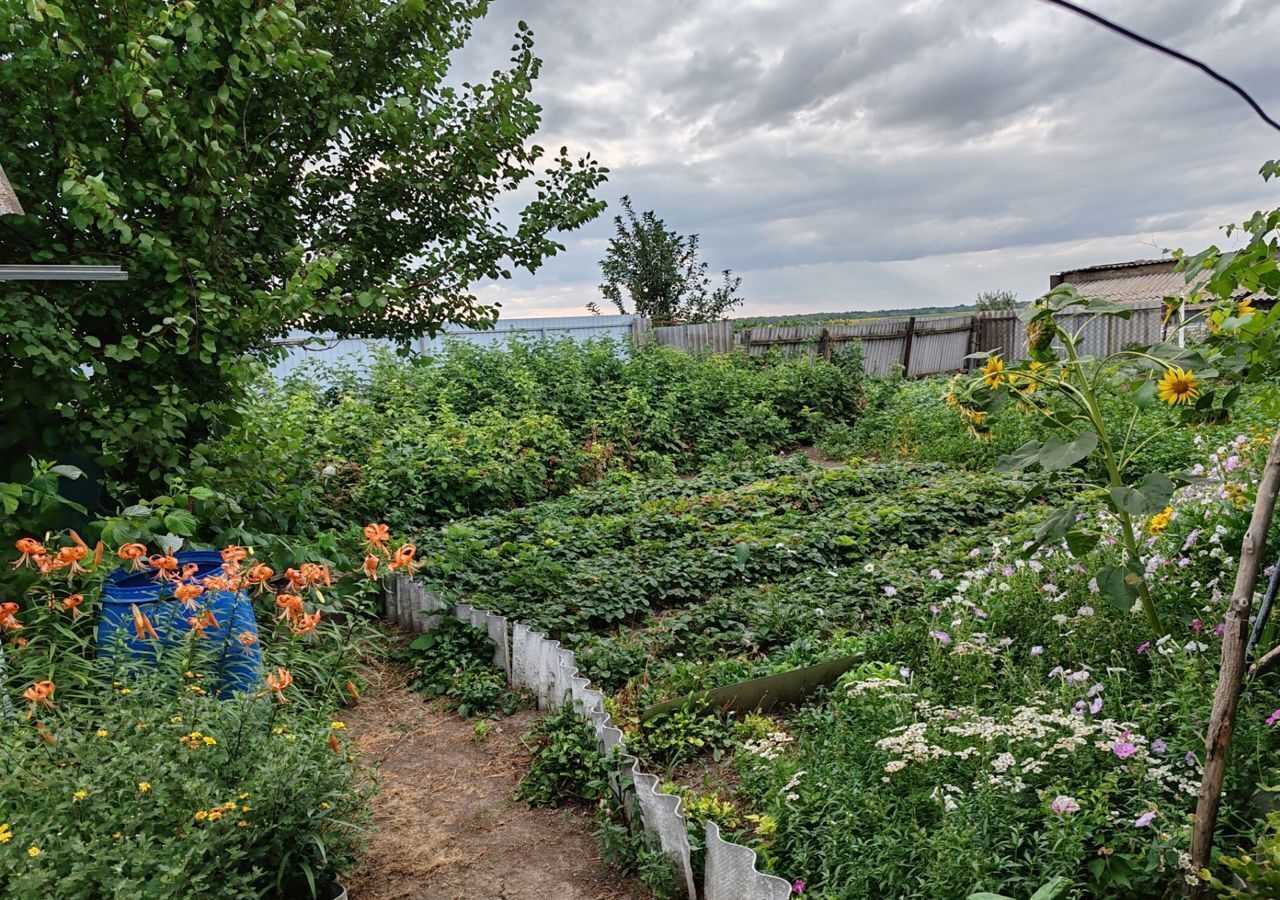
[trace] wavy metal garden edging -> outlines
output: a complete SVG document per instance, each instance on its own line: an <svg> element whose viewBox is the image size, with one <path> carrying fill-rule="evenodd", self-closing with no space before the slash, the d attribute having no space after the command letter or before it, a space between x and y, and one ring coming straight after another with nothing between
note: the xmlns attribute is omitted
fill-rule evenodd
<svg viewBox="0 0 1280 900"><path fill-rule="evenodd" d="M637 759L625 751L622 732L614 726L604 707L604 693L590 688L590 680L579 676L573 653L524 624L462 604L448 605L410 577L397 575L384 581L384 601L387 618L418 634L432 629L446 613L487 632L495 643L494 664L504 671L511 686L529 689L537 695L539 710L556 709L570 697L579 715L592 725L602 756L619 749L620 769L612 784L626 808L638 804L641 823L646 833L669 854L689 897L701 896L707 900L785 900L792 895L791 885L782 878L758 872L756 854L750 848L721 839L716 824L706 823L706 854L703 890L700 895L696 889L686 822L679 797L659 791L659 777L640 770ZM631 796L623 796L623 786L630 782Z"/></svg>

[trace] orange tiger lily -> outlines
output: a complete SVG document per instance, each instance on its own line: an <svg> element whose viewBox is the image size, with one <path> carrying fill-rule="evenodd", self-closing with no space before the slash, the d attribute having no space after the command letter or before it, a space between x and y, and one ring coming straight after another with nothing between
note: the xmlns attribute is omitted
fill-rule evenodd
<svg viewBox="0 0 1280 900"><path fill-rule="evenodd" d="M0 629L11 631L16 631L21 630L24 626L16 620L16 614L19 608L17 603L10 602L0 603Z"/></svg>
<svg viewBox="0 0 1280 900"><path fill-rule="evenodd" d="M225 566L232 567L237 567L248 557L248 552L246 548L240 545L230 545L221 551L221 557Z"/></svg>
<svg viewBox="0 0 1280 900"><path fill-rule="evenodd" d="M384 557L389 555L386 546L389 536L389 527L382 523L372 523L365 526L363 530L366 540L366 545L370 551L379 551Z"/></svg>
<svg viewBox="0 0 1280 900"><path fill-rule="evenodd" d="M158 635L152 623L145 613L135 604L130 604L131 608L135 632L139 640L158 639Z"/></svg>
<svg viewBox="0 0 1280 900"><path fill-rule="evenodd" d="M331 731L328 736L327 742L330 749L336 754L341 754L341 748L339 743L335 734Z"/></svg>
<svg viewBox="0 0 1280 900"><path fill-rule="evenodd" d="M52 707L53 703L52 698L55 688L55 683L51 680L44 680L32 684L29 688L25 690L22 696L33 703L47 709Z"/></svg>
<svg viewBox="0 0 1280 900"><path fill-rule="evenodd" d="M282 693L293 683L293 678L289 670L283 667L278 667L275 672L267 674L265 678L266 688L255 696L261 697L273 692L282 703L288 702Z"/></svg>
<svg viewBox="0 0 1280 900"><path fill-rule="evenodd" d="M377 580L380 561L378 556L370 554L365 559L362 568L366 576L371 580Z"/></svg>
<svg viewBox="0 0 1280 900"><path fill-rule="evenodd" d="M237 639L242 646L249 648L257 644L259 641L258 635L252 632L245 631L240 633Z"/></svg>
<svg viewBox="0 0 1280 900"><path fill-rule="evenodd" d="M117 552L117 556L122 560L130 563L130 568L135 570L142 568L146 555L147 549L145 545L141 543L128 543L121 546Z"/></svg>
<svg viewBox="0 0 1280 900"><path fill-rule="evenodd" d="M188 623L192 630L200 637L205 637L205 629L210 628L217 629L220 627L216 618L211 610L205 609L199 615L188 618Z"/></svg>
<svg viewBox="0 0 1280 900"><path fill-rule="evenodd" d="M78 608L84 603L84 598L82 594L75 594L61 599L61 605L63 609L71 611L72 615L72 620L75 621L80 616L85 614Z"/></svg>
<svg viewBox="0 0 1280 900"><path fill-rule="evenodd" d="M332 581L330 571L328 566L312 563L305 563L300 566L300 573L308 585L316 586L322 583L327 587L332 587Z"/></svg>
<svg viewBox="0 0 1280 900"><path fill-rule="evenodd" d="M15 545L20 554L20 558L13 563L13 567L28 566L39 566L39 560L47 555L47 551L42 543L32 538L25 537L17 540Z"/></svg>
<svg viewBox="0 0 1280 900"><path fill-rule="evenodd" d="M354 682L348 680L345 686L347 691L355 701L359 701L361 699L361 695Z"/></svg>
<svg viewBox="0 0 1280 900"><path fill-rule="evenodd" d="M261 563L256 563L249 570L244 579L248 584L257 586L260 591L263 587L275 574L273 569L265 564Z"/></svg>
<svg viewBox="0 0 1280 900"><path fill-rule="evenodd" d="M177 558L169 554L163 555L157 554L147 558L146 564L157 571L156 580L168 581L176 578L179 564Z"/></svg>
<svg viewBox="0 0 1280 900"><path fill-rule="evenodd" d="M389 566L393 571L399 568L407 568L411 573L415 566L414 557L416 553L416 546L410 542L402 545L397 549Z"/></svg>
<svg viewBox="0 0 1280 900"><path fill-rule="evenodd" d="M82 573L87 570L78 563L90 554L87 545L79 545L63 547L59 549L50 567L49 571L70 567L70 574Z"/></svg>
<svg viewBox="0 0 1280 900"><path fill-rule="evenodd" d="M193 606L195 601L204 594L204 588L197 584L185 582L176 585L173 590L173 596L185 606Z"/></svg>
<svg viewBox="0 0 1280 900"><path fill-rule="evenodd" d="M47 728L42 722L36 722L35 725L36 731L44 742L51 745L56 744L57 740L56 738Z"/></svg>
<svg viewBox="0 0 1280 900"><path fill-rule="evenodd" d="M275 605L282 610L278 618L288 618L291 622L305 613L302 598L293 594L282 593L277 596Z"/></svg>
<svg viewBox="0 0 1280 900"><path fill-rule="evenodd" d="M321 611L317 610L311 614L303 614L294 619L291 625L293 632L298 635L304 635L313 632L318 625L321 619Z"/></svg>
<svg viewBox="0 0 1280 900"><path fill-rule="evenodd" d="M303 574L297 569L288 567L283 576L291 589L296 590L301 590L307 586L307 580Z"/></svg>

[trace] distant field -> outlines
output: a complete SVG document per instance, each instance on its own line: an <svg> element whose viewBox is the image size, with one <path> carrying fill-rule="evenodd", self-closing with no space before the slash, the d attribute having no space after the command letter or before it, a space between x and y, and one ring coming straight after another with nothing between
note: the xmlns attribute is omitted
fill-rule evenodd
<svg viewBox="0 0 1280 900"><path fill-rule="evenodd" d="M872 319L923 316L961 315L974 312L977 308L971 304L966 305L923 307L885 310L868 310L837 312L820 312L779 316L769 316L747 317L733 320L735 331L760 326L791 326L833 324L845 324Z"/></svg>

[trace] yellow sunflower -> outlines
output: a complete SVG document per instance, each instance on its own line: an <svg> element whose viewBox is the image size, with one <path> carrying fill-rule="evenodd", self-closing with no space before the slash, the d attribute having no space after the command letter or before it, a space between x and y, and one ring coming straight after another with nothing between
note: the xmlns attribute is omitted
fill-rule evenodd
<svg viewBox="0 0 1280 900"><path fill-rule="evenodd" d="M1238 303L1237 308L1236 316L1243 319L1253 314L1257 310L1252 305L1249 299L1247 298Z"/></svg>
<svg viewBox="0 0 1280 900"><path fill-rule="evenodd" d="M1186 371L1179 367L1170 367L1158 384L1157 397L1170 405L1188 404L1199 395L1198 382L1193 372Z"/></svg>
<svg viewBox="0 0 1280 900"><path fill-rule="evenodd" d="M998 387L1002 382L1006 380L1005 367L1003 360L997 356L991 356L987 361L983 369L983 380L988 387L994 389Z"/></svg>

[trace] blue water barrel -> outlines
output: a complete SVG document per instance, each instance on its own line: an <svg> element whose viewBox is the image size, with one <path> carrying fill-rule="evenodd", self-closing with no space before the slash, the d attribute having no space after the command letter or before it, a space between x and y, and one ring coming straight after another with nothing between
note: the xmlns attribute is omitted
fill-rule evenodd
<svg viewBox="0 0 1280 900"><path fill-rule="evenodd" d="M258 628L250 598L243 592L207 591L191 605L184 606L172 597L173 585L156 582L154 570L128 571L118 568L108 576L103 587L103 605L97 627L96 639L99 658L110 661L118 649L124 649L133 658L155 666L160 655L184 643L191 629L188 619L206 609L211 610L218 626L205 628L201 645L212 661L212 671L203 672L212 683L204 683L205 689L222 697L258 689L261 676L261 649L257 640ZM222 574L222 559L217 551L182 551L175 554L180 569L192 563L198 567L192 581ZM148 616L158 635L158 639L140 639L135 633L132 609L135 605ZM246 633L254 636L248 647L240 639Z"/></svg>

